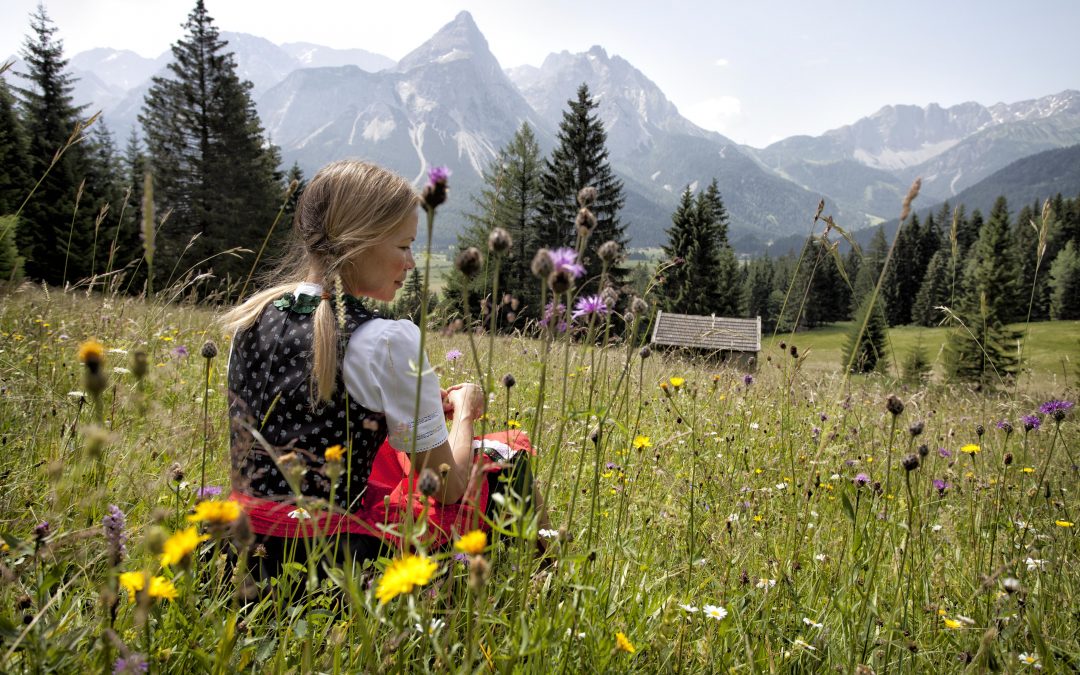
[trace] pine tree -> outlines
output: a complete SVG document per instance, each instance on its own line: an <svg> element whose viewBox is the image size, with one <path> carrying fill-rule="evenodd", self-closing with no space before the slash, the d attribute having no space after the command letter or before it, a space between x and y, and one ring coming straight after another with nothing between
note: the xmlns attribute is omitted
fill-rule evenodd
<svg viewBox="0 0 1080 675"><path fill-rule="evenodd" d="M912 214L908 223L901 223L896 239L894 252L880 290L884 301L886 320L890 326L905 325L911 323L912 304L919 289L925 269L919 259L923 233L917 216Z"/></svg>
<svg viewBox="0 0 1080 675"><path fill-rule="evenodd" d="M954 261L948 248L942 248L932 257L929 265L912 308L912 319L915 324L926 327L938 325L944 317L940 310L935 309L940 306L951 306L951 281L953 274Z"/></svg>
<svg viewBox="0 0 1080 675"><path fill-rule="evenodd" d="M26 155L30 181L45 177L26 206L18 223L17 247L26 260L27 275L53 284L79 279L90 274L94 220L105 200L100 199L102 188L92 171L90 154L93 143L83 133L74 137L80 139L69 145L75 131L83 122L79 119L83 109L72 102L74 78L66 72L67 61L63 55L63 41L55 38L56 29L42 4L38 6L31 18L31 35L25 39L22 54L29 71L21 75L28 83L28 87L16 89L21 103L22 127L28 140Z"/></svg>
<svg viewBox="0 0 1080 675"><path fill-rule="evenodd" d="M774 273L772 261L767 254L762 258L752 260L749 264L746 285L744 295L746 299L746 308L745 315L751 317L761 317L763 331L771 331L775 324L775 317L770 314L770 305L769 300L773 290L773 279Z"/></svg>
<svg viewBox="0 0 1080 675"><path fill-rule="evenodd" d="M198 0L185 25L186 36L173 45L169 77L155 77L139 118L144 132L159 213L171 212L159 233L155 267L165 281L174 267L181 272L189 267L212 268L220 281L245 279L255 255L223 256L223 252L236 247L257 251L275 218L283 194L276 147L266 144L250 93L251 83L239 79L234 56L226 48L202 0Z"/></svg>
<svg viewBox="0 0 1080 675"><path fill-rule="evenodd" d="M948 369L951 375L959 379L976 381L991 385L1001 382L1008 374L1015 373L1018 367L1016 344L1021 334L1004 326L1014 317L1016 310L1014 288L1017 272L1011 241L1007 202L1004 197L999 197L970 252L963 277L963 292L960 298L957 314L963 325L953 330L947 340Z"/></svg>
<svg viewBox="0 0 1080 675"><path fill-rule="evenodd" d="M1054 260L1050 268L1049 276L1051 281L1050 316L1056 320L1071 320L1080 319L1080 256L1074 243L1071 239Z"/></svg>
<svg viewBox="0 0 1080 675"><path fill-rule="evenodd" d="M15 242L15 234L17 223L17 217L13 214L0 215L0 286L6 282L18 281L22 279L24 261L19 254Z"/></svg>
<svg viewBox="0 0 1080 675"><path fill-rule="evenodd" d="M15 109L15 101L4 79L0 77L0 215L13 214L18 210L32 186L29 180L27 149L27 143L23 128ZM14 246L14 232L10 232L11 241Z"/></svg>
<svg viewBox="0 0 1080 675"><path fill-rule="evenodd" d="M695 236L698 229L697 221L699 214L691 189L688 185L681 195L680 200L672 216L672 227L667 230L667 242L662 248L666 258L661 264L665 266L661 291L663 298L663 306L666 311L678 313L694 313L691 309L695 300L692 288L694 274L689 262L690 248L695 245Z"/></svg>
<svg viewBox="0 0 1080 675"><path fill-rule="evenodd" d="M537 235L535 229L540 199L539 182L541 166L540 151L532 128L524 122L513 138L483 172L484 185L479 194L472 197L473 211L465 216L470 224L458 235L457 249L462 250L472 246L486 252L488 238L493 227L502 227L511 235L512 248L500 262L499 295L509 293L515 300L521 317L540 317L540 282L531 273L531 262L536 251L546 245ZM478 317L481 299L492 286L490 275L479 275L469 283L470 313ZM464 277L455 273L447 287L447 297L459 306L466 293Z"/></svg>
<svg viewBox="0 0 1080 675"><path fill-rule="evenodd" d="M606 241L614 240L624 249L627 243L626 228L619 220L619 212L625 201L622 182L615 176L609 164L604 127L595 111L598 105L590 95L587 85L582 84L577 91L577 97L568 101L569 110L564 111L557 135L557 144L550 157L545 161L540 180L541 201L538 208L537 241L546 246L576 246L577 238L574 222L578 211L577 194L584 187L595 187L598 196L591 208L597 219L597 225L588 240L584 258L586 270L582 292L595 292L602 267L600 259L592 252ZM615 265L608 269L608 279L616 287L622 286L626 275L626 267Z"/></svg>
<svg viewBox="0 0 1080 675"><path fill-rule="evenodd" d="M877 303L871 306L871 294L866 294L854 312L854 319L845 342L842 358L842 364L846 369L850 363L851 372L862 373L877 371L887 371L889 362L887 350L888 328L883 308ZM856 343L860 331L862 331L861 339ZM863 322L867 325L863 331Z"/></svg>

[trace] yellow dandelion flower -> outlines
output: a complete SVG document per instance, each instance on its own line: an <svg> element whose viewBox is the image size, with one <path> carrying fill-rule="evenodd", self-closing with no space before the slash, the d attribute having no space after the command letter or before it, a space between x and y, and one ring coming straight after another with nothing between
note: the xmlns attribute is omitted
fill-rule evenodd
<svg viewBox="0 0 1080 675"><path fill-rule="evenodd" d="M1055 523L1057 526L1065 528L1070 528L1074 526L1074 522L1063 520L1056 520Z"/></svg>
<svg viewBox="0 0 1080 675"><path fill-rule="evenodd" d="M391 562L380 579L376 591L376 595L380 604L384 604L399 595L410 593L415 587L427 584L430 580L438 566L435 561L425 557L416 555L407 555Z"/></svg>
<svg viewBox="0 0 1080 675"><path fill-rule="evenodd" d="M145 575L141 572L125 572L120 574L118 579L120 586L126 590L130 602L135 602L137 592L142 590L145 585Z"/></svg>
<svg viewBox="0 0 1080 675"><path fill-rule="evenodd" d="M85 364L91 362L101 362L104 357L104 346L92 338L79 345L78 354L79 361Z"/></svg>
<svg viewBox="0 0 1080 675"><path fill-rule="evenodd" d="M174 600L178 597L178 592L172 582L161 576L155 576L150 581L148 592L149 596L156 599Z"/></svg>
<svg viewBox="0 0 1080 675"><path fill-rule="evenodd" d="M973 455L979 453L981 449L979 445L975 444L966 444L960 448L962 453Z"/></svg>
<svg viewBox="0 0 1080 675"><path fill-rule="evenodd" d="M1034 473L1035 471L1036 470L1032 467L1024 467L1021 472L1028 473Z"/></svg>
<svg viewBox="0 0 1080 675"><path fill-rule="evenodd" d="M685 379L681 377L674 376L669 378L670 385L675 388L679 388L685 384Z"/></svg>
<svg viewBox="0 0 1080 675"><path fill-rule="evenodd" d="M212 501L208 500L197 503L195 513L187 517L189 522L206 522L214 524L228 524L239 518L241 511L239 503L233 500L219 501Z"/></svg>
<svg viewBox="0 0 1080 675"><path fill-rule="evenodd" d="M947 628L955 630L961 628L963 624L959 621L948 617L943 617L943 621Z"/></svg>
<svg viewBox="0 0 1080 675"><path fill-rule="evenodd" d="M199 544L210 538L207 534L199 535L197 528L193 526L173 534L164 542L163 551L160 557L160 561L163 566L169 566L179 563L192 554Z"/></svg>
<svg viewBox="0 0 1080 675"><path fill-rule="evenodd" d="M516 419L511 419L507 421L507 427L510 429L520 429L521 425L520 421Z"/></svg>
<svg viewBox="0 0 1080 675"><path fill-rule="evenodd" d="M647 436L641 435L637 435L634 439L632 444L634 448L639 450L652 447L651 439Z"/></svg>
<svg viewBox="0 0 1080 675"><path fill-rule="evenodd" d="M487 544L487 536L485 532L481 530L474 530L462 536L455 542L455 549L464 553L471 555L477 555L482 553Z"/></svg>
<svg viewBox="0 0 1080 675"><path fill-rule="evenodd" d="M341 462L345 453L345 449L340 445L334 445L327 448L324 453L325 460L329 462Z"/></svg>
<svg viewBox="0 0 1080 675"><path fill-rule="evenodd" d="M637 652L635 647L623 632L617 632L615 638L616 636L617 649L632 654Z"/></svg>

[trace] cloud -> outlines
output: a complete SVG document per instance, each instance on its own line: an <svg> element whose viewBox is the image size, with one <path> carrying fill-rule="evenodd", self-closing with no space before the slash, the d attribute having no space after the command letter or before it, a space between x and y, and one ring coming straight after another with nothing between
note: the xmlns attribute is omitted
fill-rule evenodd
<svg viewBox="0 0 1080 675"><path fill-rule="evenodd" d="M716 60L714 65L722 68L730 66L730 61L726 58L720 58Z"/></svg>
<svg viewBox="0 0 1080 675"><path fill-rule="evenodd" d="M742 105L740 99L733 96L720 96L703 100L689 105L685 111L686 117L703 128L722 132L742 116Z"/></svg>

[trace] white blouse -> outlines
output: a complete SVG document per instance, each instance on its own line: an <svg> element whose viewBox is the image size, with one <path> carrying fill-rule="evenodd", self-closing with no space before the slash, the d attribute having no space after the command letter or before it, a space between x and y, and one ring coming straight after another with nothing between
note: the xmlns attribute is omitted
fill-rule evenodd
<svg viewBox="0 0 1080 675"><path fill-rule="evenodd" d="M412 321L372 318L361 325L350 337L342 364L343 379L349 395L368 411L385 413L391 447L402 452L412 452L413 433L416 439L415 452L426 452L448 441L448 431L443 411L439 381L425 354L422 367L418 369L416 363L419 353L420 331ZM295 293L319 297L323 291L320 285L304 282L298 285ZM418 376L420 380L420 407L417 415L416 400Z"/></svg>

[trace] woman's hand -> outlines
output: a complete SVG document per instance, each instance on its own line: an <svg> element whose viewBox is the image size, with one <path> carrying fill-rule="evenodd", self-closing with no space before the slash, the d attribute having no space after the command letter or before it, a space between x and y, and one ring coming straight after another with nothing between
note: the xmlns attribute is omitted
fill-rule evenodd
<svg viewBox="0 0 1080 675"><path fill-rule="evenodd" d="M476 420L484 414L486 407L483 391L478 385L470 383L454 385L447 392L447 400L450 406L450 411L454 414L460 414L471 420Z"/></svg>

